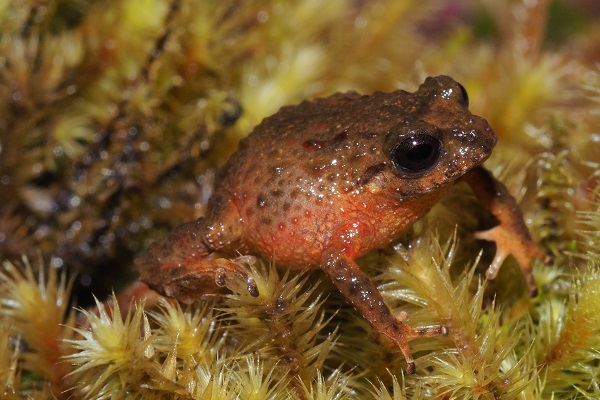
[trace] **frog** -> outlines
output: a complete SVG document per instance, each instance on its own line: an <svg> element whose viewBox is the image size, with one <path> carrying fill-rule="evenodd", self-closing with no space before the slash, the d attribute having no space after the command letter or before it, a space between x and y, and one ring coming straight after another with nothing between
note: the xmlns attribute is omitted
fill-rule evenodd
<svg viewBox="0 0 600 400"><path fill-rule="evenodd" d="M389 309L377 287L354 260L372 251L394 243L431 209L454 184L465 180L485 208L498 220L498 226L475 234L476 238L496 242L496 254L486 273L487 279L493 279L506 258L511 255L517 259L531 293L536 290L531 268L535 260L546 257L529 232L517 203L503 184L482 166L497 143L497 135L485 119L469 112L469 96L464 87L449 76L428 77L413 93L402 90L361 95L355 92L339 93L283 107L273 115L264 119L249 135L240 141L238 148L222 168L204 216L180 225L165 237L153 243L135 262L142 281L155 291L185 303L192 303L240 286L252 296L259 296L257 285L246 267L235 259L240 255L250 255L270 260L280 267L297 270L321 269L344 297L370 324L373 329L394 341L404 356L408 374L416 371L409 344L413 339L448 335L448 326L412 327Z"/></svg>

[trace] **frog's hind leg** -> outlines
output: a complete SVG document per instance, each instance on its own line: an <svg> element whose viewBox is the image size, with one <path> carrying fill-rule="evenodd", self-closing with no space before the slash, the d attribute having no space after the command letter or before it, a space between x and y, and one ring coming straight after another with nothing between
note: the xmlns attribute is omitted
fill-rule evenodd
<svg viewBox="0 0 600 400"><path fill-rule="evenodd" d="M135 263L142 281L158 292L186 303L190 303L204 298L208 295L212 295L222 293L221 288L226 287L233 289L237 287L240 280L246 283L248 291L254 297L258 296L258 291L254 281L245 268L228 259L214 257L214 249L208 248L203 239L206 226L204 217L197 220L185 223L176 228L167 236L151 244L146 254L136 259Z"/></svg>

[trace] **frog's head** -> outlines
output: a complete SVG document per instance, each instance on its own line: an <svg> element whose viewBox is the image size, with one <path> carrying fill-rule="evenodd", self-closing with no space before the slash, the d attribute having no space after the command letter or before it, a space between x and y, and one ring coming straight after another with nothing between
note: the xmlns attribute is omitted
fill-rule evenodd
<svg viewBox="0 0 600 400"><path fill-rule="evenodd" d="M406 94L402 100L410 102L409 113L386 136L383 149L390 162L393 176L389 176L389 181L394 187L394 191L404 198L416 198L437 190L455 181L474 167L483 163L490 155L497 139L495 133L484 118L472 114L468 109L468 96L464 88L449 76L428 77L417 91L411 94Z"/></svg>

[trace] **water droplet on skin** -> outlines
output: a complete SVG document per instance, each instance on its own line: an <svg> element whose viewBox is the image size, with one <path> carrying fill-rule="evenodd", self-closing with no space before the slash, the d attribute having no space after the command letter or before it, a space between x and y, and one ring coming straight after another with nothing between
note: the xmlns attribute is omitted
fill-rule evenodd
<svg viewBox="0 0 600 400"><path fill-rule="evenodd" d="M265 199L260 195L259 195L257 199L257 203L258 207L263 208L267 205L267 203Z"/></svg>

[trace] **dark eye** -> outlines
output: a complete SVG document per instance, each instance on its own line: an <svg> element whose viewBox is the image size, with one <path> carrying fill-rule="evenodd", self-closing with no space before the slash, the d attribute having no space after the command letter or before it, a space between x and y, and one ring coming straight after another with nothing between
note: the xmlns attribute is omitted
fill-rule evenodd
<svg viewBox="0 0 600 400"><path fill-rule="evenodd" d="M437 163L440 152L440 141L436 138L427 134L418 134L403 140L395 149L392 154L392 160L398 171L409 176L422 174L430 169Z"/></svg>
<svg viewBox="0 0 600 400"><path fill-rule="evenodd" d="M460 87L461 100L466 107L470 106L469 105L469 97L467 92L465 88L459 83L458 82L459 89Z"/></svg>

